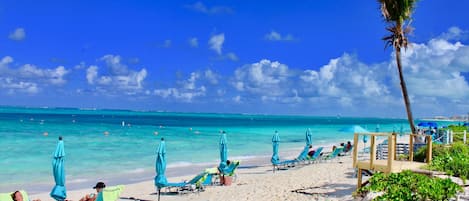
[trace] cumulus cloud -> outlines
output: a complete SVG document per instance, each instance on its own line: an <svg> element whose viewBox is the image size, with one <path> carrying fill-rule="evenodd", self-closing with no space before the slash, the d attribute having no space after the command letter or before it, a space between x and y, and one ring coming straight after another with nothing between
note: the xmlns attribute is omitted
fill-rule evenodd
<svg viewBox="0 0 469 201"><path fill-rule="evenodd" d="M222 33L220 34L214 35L210 38L208 43L211 49L218 53L217 54L221 55L222 53L222 48L225 38L224 33Z"/></svg>
<svg viewBox="0 0 469 201"><path fill-rule="evenodd" d="M190 9L201 13L208 14L231 14L234 12L230 7L222 6L217 6L209 7L199 1L191 5L186 5L186 7Z"/></svg>
<svg viewBox="0 0 469 201"><path fill-rule="evenodd" d="M275 31L271 31L271 32L265 35L264 37L266 40L273 41L292 41L296 39L292 36L294 35L288 34L283 36L279 33Z"/></svg>
<svg viewBox="0 0 469 201"><path fill-rule="evenodd" d="M26 35L24 28L18 28L16 29L12 32L9 34L9 39L13 40L20 41L25 39Z"/></svg>
<svg viewBox="0 0 469 201"><path fill-rule="evenodd" d="M138 71L129 69L127 65L123 63L121 57L118 55L104 55L100 60L105 62L107 68L102 70L100 76L100 67L93 65L87 68L86 73L87 84L94 86L99 87L100 90L105 90L110 93L122 92L128 94L133 94L141 92L145 92L144 91L143 83L147 75L147 70L144 68Z"/></svg>
<svg viewBox="0 0 469 201"><path fill-rule="evenodd" d="M331 111L352 111L356 113L369 114L379 110L375 115L384 114L400 114L405 113L399 79L393 52L389 60L378 63L367 63L360 61L357 55L345 53L339 57L331 59L323 66L306 69L292 68L282 63L265 59L255 63L245 65L236 69L230 82L234 92L247 100L255 100L267 103L300 104L308 108L314 108L319 110L325 108ZM441 108L451 108L465 111L469 109L469 104L464 104L469 97L469 86L468 82L469 66L469 47L465 44L437 37L425 43L413 43L410 48L402 52L402 61L405 79L413 107L416 113L430 115L445 111ZM457 28L451 28L449 32L460 33Z"/></svg>
<svg viewBox="0 0 469 201"><path fill-rule="evenodd" d="M0 88L6 89L8 93L13 94L16 92L21 92L33 94L39 92L40 90L49 86L60 86L66 83L68 81L64 78L70 71L63 66L59 66L55 68L39 68L38 66L31 64L26 64L18 66L15 68L10 67L10 66L14 60L11 56L6 56L1 59L0 64Z"/></svg>
<svg viewBox="0 0 469 201"><path fill-rule="evenodd" d="M291 74L287 66L278 62L274 62L264 59L259 62L251 64L245 65L235 70L233 79L232 84L238 91L246 91L250 93L257 94L261 94L268 93L274 96L281 96L285 94L285 89L289 87L289 81Z"/></svg>
<svg viewBox="0 0 469 201"><path fill-rule="evenodd" d="M197 48L199 44L198 43L198 39L195 37L191 38L188 40L189 45L192 47Z"/></svg>
<svg viewBox="0 0 469 201"><path fill-rule="evenodd" d="M452 26L454 27L450 27L447 32L441 34L439 38L445 40L460 40L467 39L469 35L469 32L465 30L463 30L458 27Z"/></svg>
<svg viewBox="0 0 469 201"><path fill-rule="evenodd" d="M207 87L210 85L214 86L218 84L221 76L215 72L209 69L206 70L201 72L192 72L187 79L179 80L176 82L178 86L173 87L156 89L152 92L156 95L166 99L170 99L179 101L184 102L193 102L195 98L207 96L208 91ZM215 92L221 95L220 93L225 93L219 89Z"/></svg>

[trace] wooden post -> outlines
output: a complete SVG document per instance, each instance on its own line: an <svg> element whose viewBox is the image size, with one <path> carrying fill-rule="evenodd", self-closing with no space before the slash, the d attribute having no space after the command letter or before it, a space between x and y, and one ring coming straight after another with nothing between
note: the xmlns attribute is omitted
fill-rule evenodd
<svg viewBox="0 0 469 201"><path fill-rule="evenodd" d="M353 152L353 167L355 168L356 166L358 154L358 141L359 135L360 134L356 133L354 135L354 143L353 147L354 145Z"/></svg>
<svg viewBox="0 0 469 201"><path fill-rule="evenodd" d="M433 136L429 135L427 137L427 163L430 164L432 160L432 137Z"/></svg>
<svg viewBox="0 0 469 201"><path fill-rule="evenodd" d="M372 169L374 167L373 164L376 159L376 155L375 140L376 136L373 134L371 134L371 145L370 149L371 147L370 158L370 167L368 168Z"/></svg>
<svg viewBox="0 0 469 201"><path fill-rule="evenodd" d="M358 172L357 179L358 177L357 181L358 179L357 184L357 191L360 187L361 189L362 183L362 169L358 168Z"/></svg>
<svg viewBox="0 0 469 201"><path fill-rule="evenodd" d="M414 134L410 134L409 137L410 137L409 142L409 161L411 161L412 163L413 159L413 151L414 143L413 145L414 141L413 143Z"/></svg>
<svg viewBox="0 0 469 201"><path fill-rule="evenodd" d="M397 156L397 146L396 148L397 144L397 134L396 133L392 133L392 136L395 136L393 137L394 141L394 160L396 160Z"/></svg>
<svg viewBox="0 0 469 201"><path fill-rule="evenodd" d="M466 130L464 130L463 143L466 144L466 132L467 134Z"/></svg>
<svg viewBox="0 0 469 201"><path fill-rule="evenodd" d="M395 152L395 135L393 134L389 136L388 137L388 159L387 163L388 167L387 166L388 172L391 172L394 159L396 153Z"/></svg>

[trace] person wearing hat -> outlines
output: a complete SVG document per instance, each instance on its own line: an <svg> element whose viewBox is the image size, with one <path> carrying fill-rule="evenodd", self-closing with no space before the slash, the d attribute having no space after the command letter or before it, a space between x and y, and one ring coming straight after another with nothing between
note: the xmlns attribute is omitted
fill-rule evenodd
<svg viewBox="0 0 469 201"><path fill-rule="evenodd" d="M94 193L88 194L79 200L82 201L95 201L98 193L102 191L102 189L104 189L106 187L104 183L103 182L99 182L92 188L95 189L96 189L97 193Z"/></svg>

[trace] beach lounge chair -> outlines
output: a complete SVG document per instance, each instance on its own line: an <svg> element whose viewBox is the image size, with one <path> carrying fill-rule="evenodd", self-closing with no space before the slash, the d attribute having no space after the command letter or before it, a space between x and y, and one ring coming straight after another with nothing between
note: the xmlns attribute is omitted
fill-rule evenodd
<svg viewBox="0 0 469 201"><path fill-rule="evenodd" d="M322 157L321 160L324 161L329 161L336 158L339 154L343 152L343 148L341 147L336 148L333 152L332 152L327 155Z"/></svg>
<svg viewBox="0 0 469 201"><path fill-rule="evenodd" d="M284 167L282 168L293 167L301 162L305 162L309 159L308 158L309 145L308 145L304 147L304 148L296 158L292 160L276 161L271 160L273 166L273 170L275 173L275 169L279 170L281 165L282 166Z"/></svg>
<svg viewBox="0 0 469 201"><path fill-rule="evenodd" d="M222 178L224 178L226 176L232 177L233 180L231 181L235 182L237 177L236 172L235 170L239 167L240 163L240 161L234 161L229 164L228 167L222 170L219 169L220 173L220 183L224 183L222 182Z"/></svg>
<svg viewBox="0 0 469 201"><path fill-rule="evenodd" d="M190 192L196 192L203 191L204 187L204 181L207 179L208 173L204 171L205 172L200 173L190 180L177 183L168 183L162 188L166 188L168 191L172 192L172 189L176 189L176 191L178 194Z"/></svg>
<svg viewBox="0 0 469 201"><path fill-rule="evenodd" d="M8 193L0 193L0 201L13 201L12 194L15 192L12 192ZM28 195L25 190L20 190L21 195L22 193L23 200L29 201L29 199Z"/></svg>
<svg viewBox="0 0 469 201"><path fill-rule="evenodd" d="M319 161L323 147L318 147L315 151L313 155L311 156L308 155L307 157L307 161L310 162L315 162Z"/></svg>
<svg viewBox="0 0 469 201"><path fill-rule="evenodd" d="M101 192L99 192L97 197L96 200L97 201L117 201L120 197L120 195L124 188L124 185L119 185L117 186L112 186L104 188Z"/></svg>

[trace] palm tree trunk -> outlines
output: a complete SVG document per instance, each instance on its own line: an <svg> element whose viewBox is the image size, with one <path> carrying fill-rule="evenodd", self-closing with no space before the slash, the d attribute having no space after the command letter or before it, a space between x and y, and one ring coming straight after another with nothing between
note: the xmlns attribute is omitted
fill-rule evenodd
<svg viewBox="0 0 469 201"><path fill-rule="evenodd" d="M402 70L401 57L400 53L401 51L400 47L396 47L395 50L397 65L399 75L400 83L402 91L405 104L407 113L408 119L412 134L416 134L415 125L413 119L412 110L411 112L411 107L405 82Z"/></svg>

